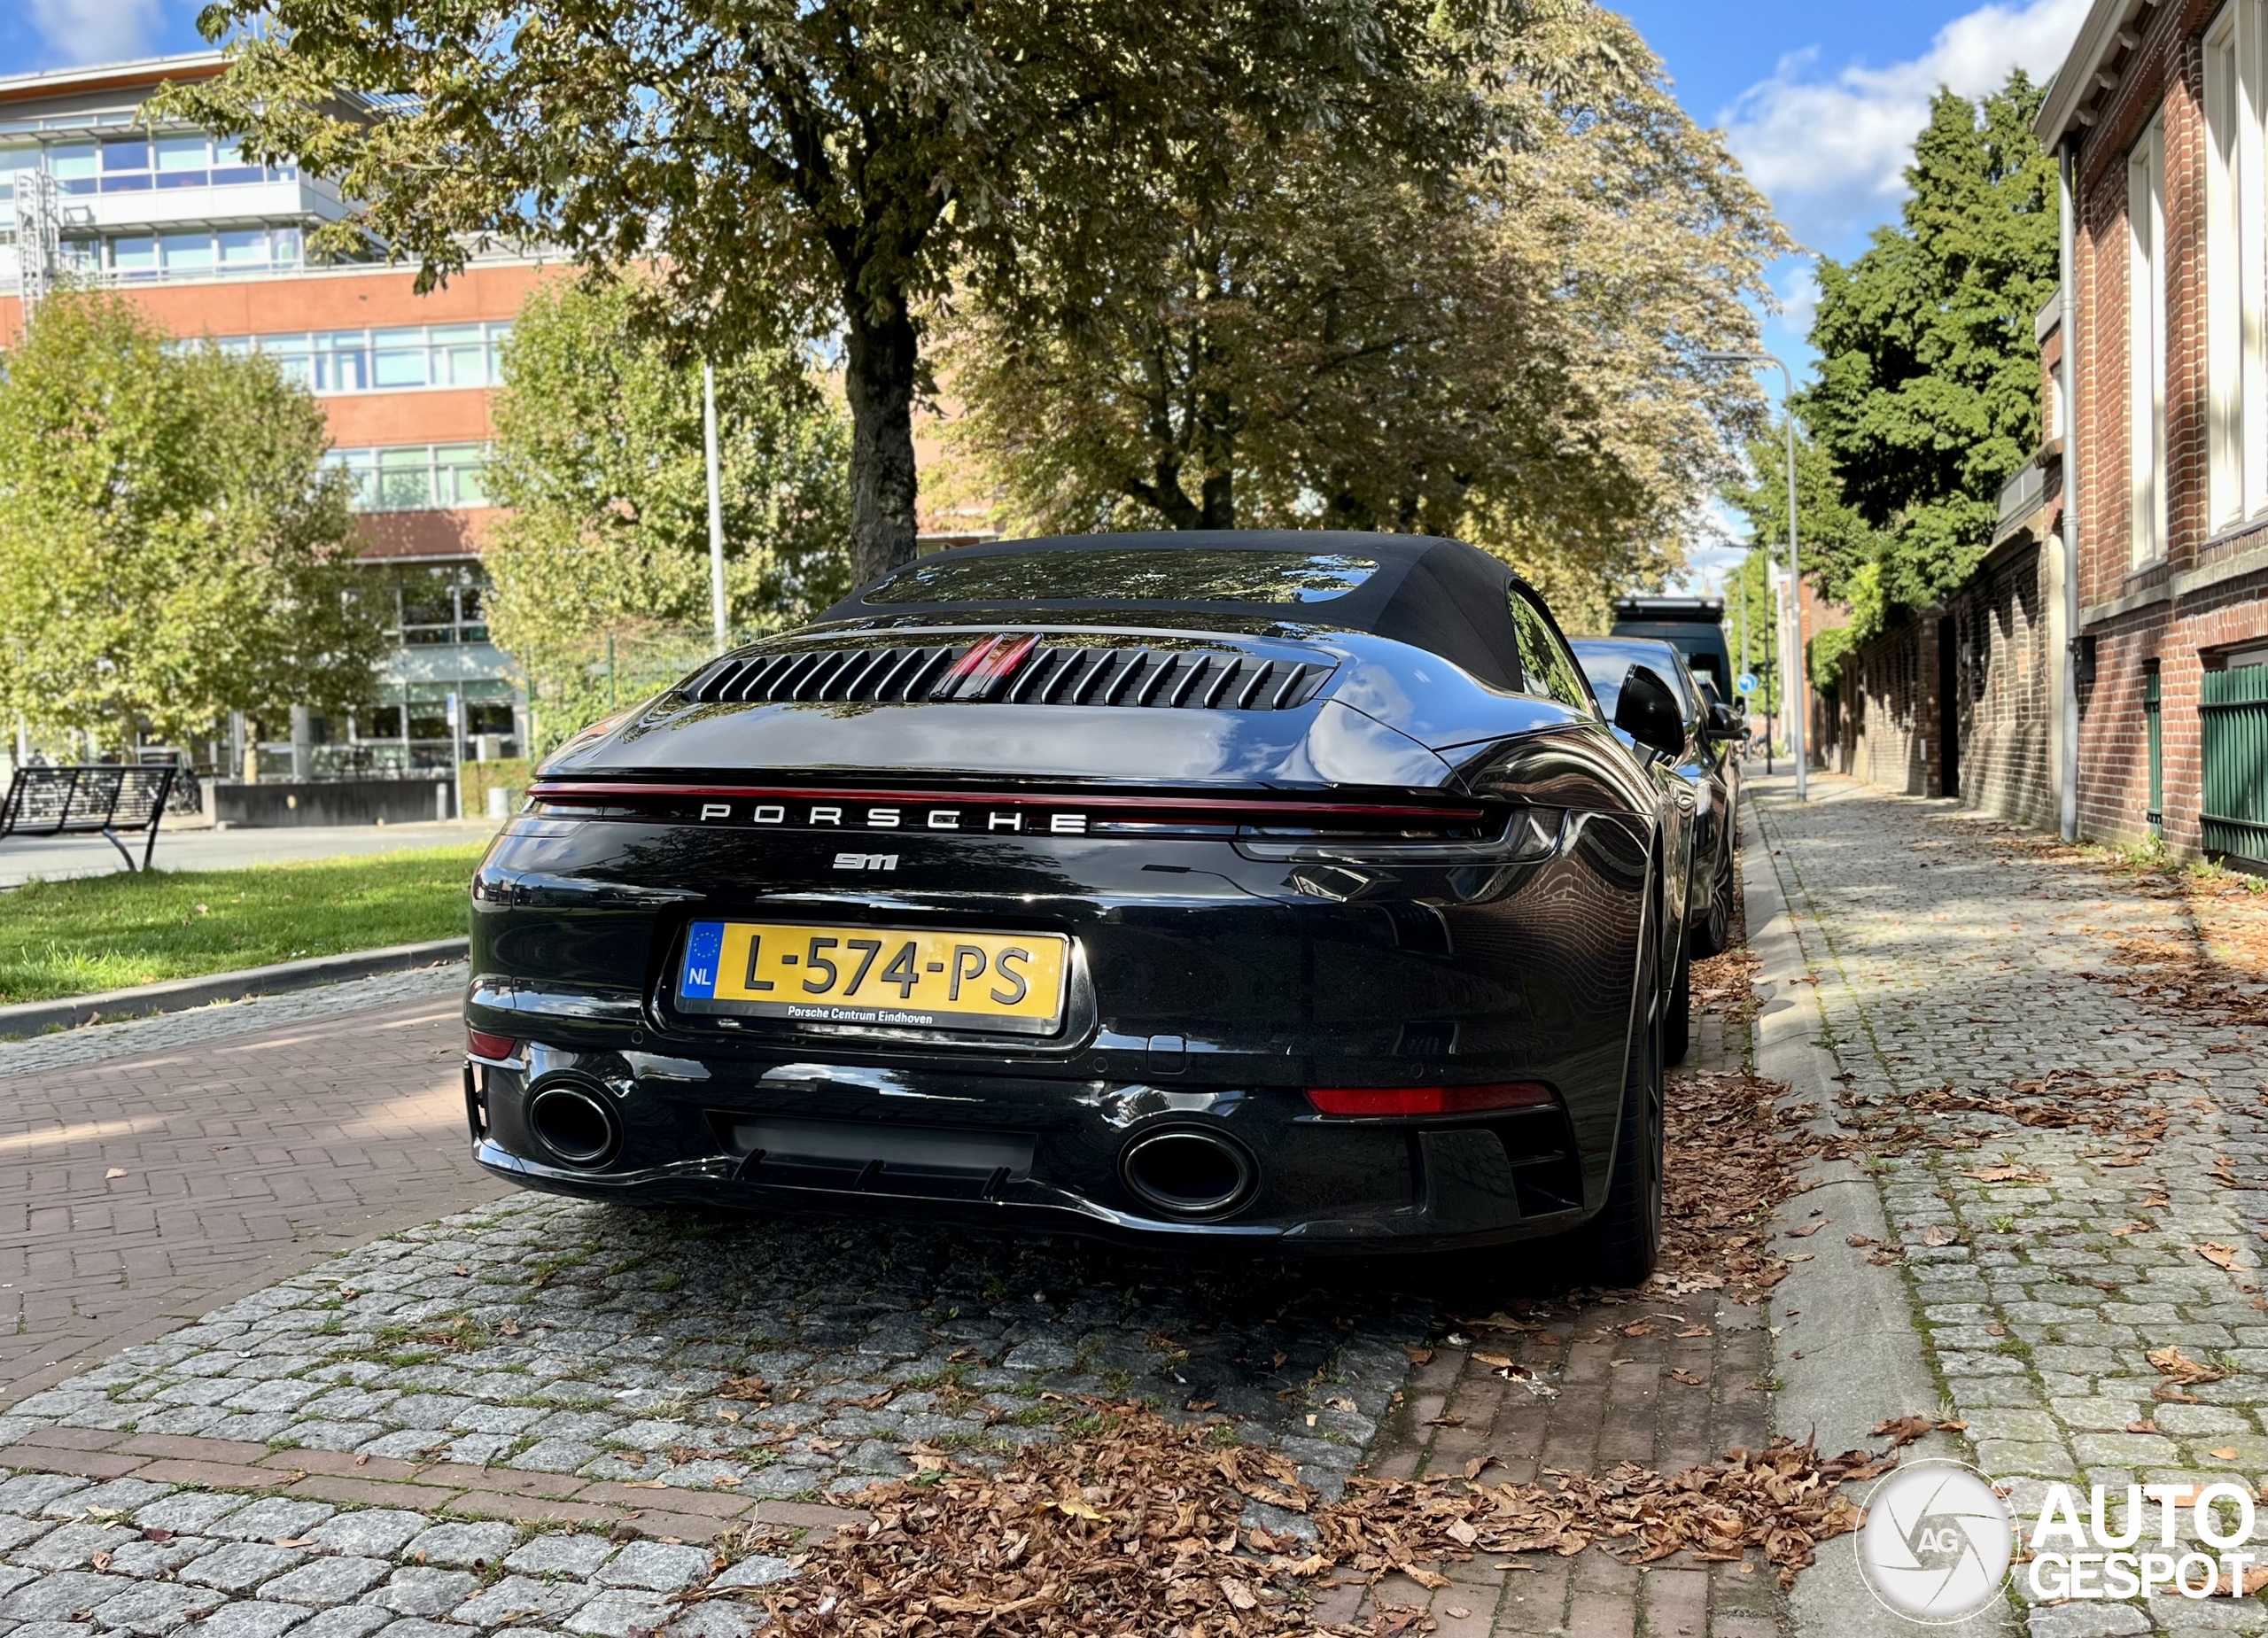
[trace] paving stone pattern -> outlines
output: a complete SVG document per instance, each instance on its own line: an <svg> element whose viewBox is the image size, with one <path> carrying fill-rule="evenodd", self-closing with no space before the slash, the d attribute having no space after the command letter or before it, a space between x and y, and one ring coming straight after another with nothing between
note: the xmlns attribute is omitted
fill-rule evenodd
<svg viewBox="0 0 2268 1638"><path fill-rule="evenodd" d="M2198 1025L2171 1005L2127 997L2098 976L2119 969L2113 935L2188 936L2180 897L2147 881L2042 854L1949 804L1889 797L1816 774L1808 808L1774 795L1759 803L1764 836L1792 907L1850 1095L1841 1116L1858 1133L1903 1122L1988 1133L1975 1149L1890 1144L1876 1173L1935 1370L1984 1471L2007 1482L2028 1518L2050 1479L2106 1484L2117 1500L2130 1483L2268 1482L2268 1300L2260 1296L2257 1183L2268 1165L2259 1030ZM1907 1114L1909 1100L1931 1087L1994 1095L2059 1069L2143 1083L2167 1126L2153 1145L2079 1128L2042 1129L1991 1114ZM2256 1599L2194 1603L2174 1596L2134 1608L2078 1603L2031 1612L2034 1638L2076 1638L2159 1628L2268 1626L2268 1606ZM2144 1355L2169 1345L2227 1375L2173 1400ZM2198 1254L2201 1244L2236 1248L2238 1267L2227 1271ZM1800 1319L1782 1346L1802 1347Z"/></svg>
<svg viewBox="0 0 2268 1638"><path fill-rule="evenodd" d="M0 1412L15 1399L346 1247L507 1192L472 1163L462 1116L461 965L0 1044Z"/></svg>
<svg viewBox="0 0 2268 1638"><path fill-rule="evenodd" d="M806 1525L845 1516L824 1502L911 1469L917 1446L994 1463L1057 1431L1084 1395L1145 1395L1177 1416L1192 1399L1295 1457L1307 1483L1336 1496L1400 1391L1432 1315L1425 1301L1282 1269L1192 1270L1079 1246L834 1225L651 1214L523 1194L380 1241L245 1299L0 1414L0 1638L83 1611L102 1628L159 1633L198 1615L265 1634L284 1605L321 1638L365 1638L386 1621L396 1638L539 1621L601 1638L665 1625L675 1597L718 1572L752 1587L769 1567L711 1553L753 1525ZM747 1619L704 1603L685 1607L686 1638L740 1638ZM659 1539L616 1550L608 1538L526 1536L563 1524ZM120 1564L163 1579L160 1598ZM498 1564L532 1584L482 1580Z"/></svg>

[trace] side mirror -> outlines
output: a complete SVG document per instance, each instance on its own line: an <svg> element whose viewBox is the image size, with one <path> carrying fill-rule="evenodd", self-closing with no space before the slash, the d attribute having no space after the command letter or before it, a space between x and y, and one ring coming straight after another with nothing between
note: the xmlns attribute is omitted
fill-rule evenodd
<svg viewBox="0 0 2268 1638"><path fill-rule="evenodd" d="M1627 674L1619 692L1613 723L1639 743L1674 759L1683 751L1687 740L1682 706L1668 684L1649 667L1634 664Z"/></svg>
<svg viewBox="0 0 2268 1638"><path fill-rule="evenodd" d="M1708 709L1707 719L1703 731L1705 739L1713 742L1728 742L1743 737L1742 731L1730 708L1722 703L1713 703Z"/></svg>

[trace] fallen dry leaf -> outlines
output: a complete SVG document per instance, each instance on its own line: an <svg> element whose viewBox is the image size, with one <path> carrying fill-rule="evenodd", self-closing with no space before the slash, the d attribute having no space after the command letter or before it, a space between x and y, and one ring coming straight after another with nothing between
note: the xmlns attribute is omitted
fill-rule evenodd
<svg viewBox="0 0 2268 1638"><path fill-rule="evenodd" d="M2246 1567L2237 1580L2224 1579L2213 1588L2215 1595L2230 1596L2250 1596L2268 1588L2268 1565Z"/></svg>
<svg viewBox="0 0 2268 1638"><path fill-rule="evenodd" d="M1488 1484L1462 1478L1393 1481L1355 1476L1342 1501L1321 1504L1281 1452L1214 1443L1218 1424L1171 1425L1147 1406L1086 1400L1083 1436L1021 1450L996 1473L958 1463L915 1479L879 1482L853 1498L873 1522L807 1544L804 1576L768 1591L769 1616L782 1638L916 1633L946 1638L1058 1638L1069 1634L1204 1634L1259 1638L1329 1634L1355 1638L1357 1628L1318 1626L1306 1603L1315 1585L1371 1584L1395 1572L1432 1590L1453 1585L1445 1567L1485 1554L1571 1556L1594 1545L1634 1566L1685 1553L1700 1563L1740 1562L1754 1549L1788 1580L1823 1541L1854 1530L1861 1515L1837 1487L1886 1471L1892 1463L1861 1451L1823 1460L1813 1447L1775 1439L1765 1450L1733 1450L1722 1462L1669 1475L1627 1464L1604 1474L1555 1471L1536 1485ZM1295 1504L1317 1526L1309 1544L1239 1525L1250 1500ZM1379 1611L1362 1637L1424 1631L1425 1611Z"/></svg>
<svg viewBox="0 0 2268 1638"><path fill-rule="evenodd" d="M2186 1386L2222 1380L2227 1373L2218 1368L2184 1355L2176 1346L2169 1345L2146 1353L2147 1362L2172 1381Z"/></svg>
<svg viewBox="0 0 2268 1638"><path fill-rule="evenodd" d="M1902 1417L1884 1419L1875 1425L1871 1433L1877 1438L1890 1438L1892 1441L1891 1449L1895 1450L1917 1440L1935 1428L1935 1418L1920 1416L1907 1416Z"/></svg>
<svg viewBox="0 0 2268 1638"><path fill-rule="evenodd" d="M1935 1248L1940 1248L1954 1244L1958 1237L1953 1231L1939 1224L1930 1224L1921 1237L1925 1246Z"/></svg>
<svg viewBox="0 0 2268 1638"><path fill-rule="evenodd" d="M112 1168L106 1170L105 1174L105 1180L113 1180L123 1178L129 1175L126 1168Z"/></svg>
<svg viewBox="0 0 2268 1638"><path fill-rule="evenodd" d="M2238 1248L2220 1243L2209 1241L2191 1247L2204 1260L2225 1270L2233 1270L2237 1265L2239 1254Z"/></svg>
<svg viewBox="0 0 2268 1638"><path fill-rule="evenodd" d="M1493 1353L1476 1351L1472 1354L1471 1358L1482 1365L1495 1369L1500 1369L1511 1366L1514 1362L1508 1356Z"/></svg>
<svg viewBox="0 0 2268 1638"><path fill-rule="evenodd" d="M2237 1459L2239 1453L2236 1448L2230 1447L2210 1448L2210 1454L2218 1459L2227 1461L2233 1461Z"/></svg>
<svg viewBox="0 0 2268 1638"><path fill-rule="evenodd" d="M1674 1369L1666 1373L1673 1379L1689 1386L1700 1386L1705 1382L1706 1378L1682 1369Z"/></svg>

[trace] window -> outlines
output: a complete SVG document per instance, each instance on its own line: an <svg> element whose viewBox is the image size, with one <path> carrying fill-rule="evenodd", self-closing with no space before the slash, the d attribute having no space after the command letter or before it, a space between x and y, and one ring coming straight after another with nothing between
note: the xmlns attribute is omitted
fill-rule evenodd
<svg viewBox="0 0 2268 1638"><path fill-rule="evenodd" d="M402 511L485 507L490 504L485 483L485 447L478 443L331 451L326 462L347 473L353 486L351 503L357 511Z"/></svg>
<svg viewBox="0 0 2268 1638"><path fill-rule="evenodd" d="M163 267L167 273L211 271L216 264L213 236L208 231L164 234L159 241Z"/></svg>
<svg viewBox="0 0 2268 1638"><path fill-rule="evenodd" d="M451 566L408 572L393 590L399 600L394 631L400 641L409 646L486 641L487 633L479 610L485 578L478 566ZM509 722L501 731L493 726L468 731L510 733Z"/></svg>
<svg viewBox="0 0 2268 1638"><path fill-rule="evenodd" d="M98 190L97 146L92 142L51 145L46 150L47 169L57 180L58 192L66 195L91 194Z"/></svg>
<svg viewBox="0 0 2268 1638"><path fill-rule="evenodd" d="M485 387L501 383L500 353L511 328L509 322L359 330L227 338L225 342L275 356L286 376L321 395L446 387ZM261 247L230 244L239 235L220 235L220 255L222 267L237 266L232 255L252 260ZM291 231L291 249L297 254L297 230Z"/></svg>
<svg viewBox="0 0 2268 1638"><path fill-rule="evenodd" d="M2240 523L2268 508L2268 338L2264 338L2264 183L2262 102L2262 0L2233 0L2206 38L2208 412L2209 439L2208 524L2216 530Z"/></svg>
<svg viewBox="0 0 2268 1638"><path fill-rule="evenodd" d="M2134 147L2128 167L2130 386L2132 562L2136 568L2158 561L2165 555L2167 530L2166 463L2166 307L2164 133L2162 115Z"/></svg>
<svg viewBox="0 0 2268 1638"><path fill-rule="evenodd" d="M40 160L40 151L35 146L11 149L0 148L0 225L12 225L14 219L14 206L17 175L22 171L37 169Z"/></svg>
<svg viewBox="0 0 2268 1638"><path fill-rule="evenodd" d="M1542 610L1524 593L1516 587L1510 594L1511 612L1518 644L1526 692L1545 696L1588 715L1596 710L1575 660L1560 641Z"/></svg>
<svg viewBox="0 0 2268 1638"><path fill-rule="evenodd" d="M159 189L208 185L210 180L209 144L203 136L161 137L153 144L157 184Z"/></svg>
<svg viewBox="0 0 2268 1638"><path fill-rule="evenodd" d="M152 185L151 143L142 140L111 140L99 144L100 191L106 193L150 190Z"/></svg>
<svg viewBox="0 0 2268 1638"><path fill-rule="evenodd" d="M136 280L155 278L159 268L157 239L151 236L120 237L109 241L111 271L120 278Z"/></svg>
<svg viewBox="0 0 2268 1638"><path fill-rule="evenodd" d="M264 265L271 260L269 236L266 229L223 230L217 235L219 264L225 268L243 268Z"/></svg>

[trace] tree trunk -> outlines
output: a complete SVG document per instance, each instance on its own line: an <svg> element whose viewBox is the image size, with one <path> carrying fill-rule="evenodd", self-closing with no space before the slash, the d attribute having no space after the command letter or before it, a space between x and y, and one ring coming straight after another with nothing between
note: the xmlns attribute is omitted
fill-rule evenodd
<svg viewBox="0 0 2268 1638"><path fill-rule="evenodd" d="M866 584L912 561L915 555L917 483L911 417L919 360L919 336L901 293L879 315L854 285L846 294L848 325L846 389L853 425L850 477L851 516L851 578L857 585Z"/></svg>

